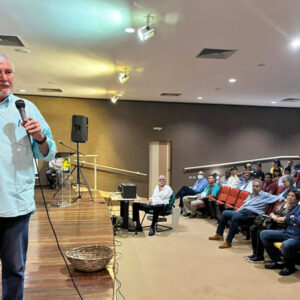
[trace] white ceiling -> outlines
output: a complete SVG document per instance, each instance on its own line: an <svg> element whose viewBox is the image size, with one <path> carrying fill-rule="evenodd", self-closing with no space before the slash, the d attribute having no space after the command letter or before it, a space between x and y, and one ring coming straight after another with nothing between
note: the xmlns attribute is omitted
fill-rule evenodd
<svg viewBox="0 0 300 300"><path fill-rule="evenodd" d="M19 89L26 89L26 94L71 97L108 99L116 92L125 92L122 99L177 102L300 107L300 101L295 103L277 103L281 99L291 97L300 98L300 48L296 50L290 47L291 40L300 36L300 0L138 0L134 1L116 0L1 0L0 35L17 35L31 53L16 52L17 47L0 46L0 51L5 52L14 63L16 68L15 83L15 93L21 93ZM146 14L153 14L153 22L157 30L156 36L144 42L139 41L136 34L130 34L123 32L126 27L138 28L144 25ZM195 57L204 48L238 49L237 52L226 60L214 59L200 59ZM125 66L131 74L131 79L122 85L118 80L118 73ZM37 88L61 88L64 93L40 93ZM183 93L178 97L160 97L161 92ZM236 78L237 82L233 84L228 83L228 78ZM197 96L202 96L203 100L198 100ZM263 67L256 66L263 63Z"/></svg>

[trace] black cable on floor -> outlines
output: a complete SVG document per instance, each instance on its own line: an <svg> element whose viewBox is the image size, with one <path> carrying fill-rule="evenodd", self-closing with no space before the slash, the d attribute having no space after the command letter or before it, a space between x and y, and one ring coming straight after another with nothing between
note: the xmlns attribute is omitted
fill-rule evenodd
<svg viewBox="0 0 300 300"><path fill-rule="evenodd" d="M72 281L73 285L79 296L81 300L83 300L83 298L75 282L70 269L62 251L53 225L50 217L47 205L44 194L40 178L40 174L38 168L35 155L33 149L33 147L30 140L31 147L37 172L38 172L38 179L41 192L43 201L45 208L48 220L54 235L56 241L57 247L63 259L68 271Z"/></svg>
<svg viewBox="0 0 300 300"><path fill-rule="evenodd" d="M116 290L116 299L118 299L118 294L123 298L121 299L125 300L125 296L123 295L121 291L122 283L118 278L117 275L119 271L119 266L118 259L119 261L122 257L123 259L123 254L120 252L116 252L115 262L116 266L115 271L115 276L116 282L118 286ZM123 245L121 241L117 240L115 240L115 246L121 246ZM121 257L117 257L118 254Z"/></svg>

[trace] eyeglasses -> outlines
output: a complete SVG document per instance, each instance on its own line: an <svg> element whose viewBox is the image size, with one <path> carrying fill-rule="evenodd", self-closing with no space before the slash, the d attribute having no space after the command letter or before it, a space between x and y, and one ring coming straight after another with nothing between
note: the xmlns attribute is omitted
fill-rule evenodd
<svg viewBox="0 0 300 300"><path fill-rule="evenodd" d="M165 181L165 179L159 179L159 181Z"/></svg>

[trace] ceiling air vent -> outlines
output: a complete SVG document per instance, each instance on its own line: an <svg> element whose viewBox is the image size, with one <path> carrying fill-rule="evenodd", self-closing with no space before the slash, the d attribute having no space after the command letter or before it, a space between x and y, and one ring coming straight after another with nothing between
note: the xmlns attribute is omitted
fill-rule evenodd
<svg viewBox="0 0 300 300"><path fill-rule="evenodd" d="M38 91L43 92L48 92L52 93L50 92L57 93L62 93L63 91L62 89L58 89L46 88L38 88Z"/></svg>
<svg viewBox="0 0 300 300"><path fill-rule="evenodd" d="M287 103L288 102L293 103L299 101L300 101L300 98L287 98L280 100L280 102L284 102Z"/></svg>
<svg viewBox="0 0 300 300"><path fill-rule="evenodd" d="M160 96L170 96L174 97L179 96L182 94L180 93L161 93Z"/></svg>
<svg viewBox="0 0 300 300"><path fill-rule="evenodd" d="M227 59L237 51L237 49L219 49L205 48L196 56L196 58L200 58L217 59Z"/></svg>
<svg viewBox="0 0 300 300"><path fill-rule="evenodd" d="M8 46L21 47L25 47L25 46L20 39L16 36L10 36L0 35L0 45L3 46Z"/></svg>

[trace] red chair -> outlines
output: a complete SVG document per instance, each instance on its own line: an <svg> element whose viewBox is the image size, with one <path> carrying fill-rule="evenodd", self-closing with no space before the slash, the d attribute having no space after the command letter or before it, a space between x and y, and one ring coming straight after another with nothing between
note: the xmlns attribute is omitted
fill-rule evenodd
<svg viewBox="0 0 300 300"><path fill-rule="evenodd" d="M236 202L238 198L240 192L239 189L235 188L232 188L230 192L228 197L225 203L225 208L228 209L233 209Z"/></svg>
<svg viewBox="0 0 300 300"><path fill-rule="evenodd" d="M277 191L276 195L279 195L285 187L286 186L279 186Z"/></svg>
<svg viewBox="0 0 300 300"><path fill-rule="evenodd" d="M231 190L232 189L228 186L224 186L218 196L216 200L215 201L220 204L224 204L226 201L228 197ZM211 201L213 200L211 199L210 199Z"/></svg>
<svg viewBox="0 0 300 300"><path fill-rule="evenodd" d="M299 180L299 177L294 177L295 184L297 184Z"/></svg>
<svg viewBox="0 0 300 300"><path fill-rule="evenodd" d="M248 197L250 193L246 191L241 191L238 196L238 198L234 206L234 210L238 210L243 204L244 202Z"/></svg>

